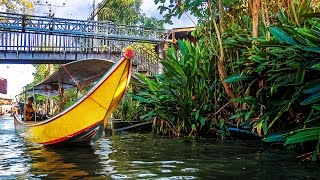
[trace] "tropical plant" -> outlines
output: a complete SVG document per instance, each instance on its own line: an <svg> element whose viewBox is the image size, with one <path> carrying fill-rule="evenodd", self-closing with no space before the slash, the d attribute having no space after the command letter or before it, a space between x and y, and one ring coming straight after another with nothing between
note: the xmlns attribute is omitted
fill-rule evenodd
<svg viewBox="0 0 320 180"><path fill-rule="evenodd" d="M216 133L215 128L220 125L220 121L223 121L223 117L216 119L211 114L215 106L214 85L216 73L214 70L215 63L211 59L207 58L207 52L201 44L194 45L187 41L178 41L179 52L173 47L168 50L167 55L167 60L161 62L163 66L163 74L157 75L153 78L148 78L140 74L137 75L142 82L141 89L146 89L136 94L130 94L130 96L140 101L141 105L145 106L147 112L139 118L149 120L154 120L154 125L158 124L160 129L168 132L172 132L177 135L206 135L209 133Z"/></svg>
<svg viewBox="0 0 320 180"><path fill-rule="evenodd" d="M139 101L136 100L129 96L128 93L134 93L133 88L134 90L134 85L131 83L128 87L126 91L126 93L122 100L120 102L116 109L114 110L112 114L114 119L120 119L126 121L131 121L140 120L140 116L142 115L144 111L144 107L140 105Z"/></svg>
<svg viewBox="0 0 320 180"><path fill-rule="evenodd" d="M200 43L205 43L210 50L207 57L217 63L214 67L219 73L220 81L213 81L215 89L214 95L216 103L219 108L212 110L214 114L227 107L230 99L233 109L230 113L228 124L252 128L261 136L274 133L283 132L283 134L277 136L271 135L265 141L278 140L285 141L286 145L315 140L318 144L315 152L319 152L319 94L317 77L319 76L318 68L319 60L318 56L319 50L319 20L317 11L320 6L315 6L319 1L304 0L282 1L246 0L231 1L227 0L205 1L201 0L191 1L171 1L169 5L164 1L155 0L159 5L160 12L164 14L164 18L168 21L175 16L181 17L185 12L189 12L199 18L199 23L197 29L194 33ZM218 99L217 94L223 95ZM314 153L316 158L318 153Z"/></svg>
<svg viewBox="0 0 320 180"><path fill-rule="evenodd" d="M233 100L244 104L248 107L246 112L237 112L234 116L240 117L246 120L251 119L251 123L258 133L262 136L272 133L287 131L281 136L268 136L265 141L273 141L284 140L286 145L293 144L297 144L308 141L316 140L320 140L319 134L320 134L319 128L320 122L318 117L320 113L318 106L320 99L318 86L320 86L318 78L320 74L318 67L320 60L318 56L319 50L318 44L320 35L318 28L319 27L318 18L311 15L306 16L295 23L291 22L281 11L279 14L280 23L276 26L271 26L269 30L272 36L270 42L263 39L255 39L255 46L247 46L242 58L236 63L240 64L238 73L224 80L230 83L241 83L245 84L246 90L242 98L233 99ZM232 43L236 42L232 45L239 47L240 42L233 39ZM316 146L316 152L319 152L319 146ZM314 153L314 160L318 153ZM258 105L261 108L254 108Z"/></svg>

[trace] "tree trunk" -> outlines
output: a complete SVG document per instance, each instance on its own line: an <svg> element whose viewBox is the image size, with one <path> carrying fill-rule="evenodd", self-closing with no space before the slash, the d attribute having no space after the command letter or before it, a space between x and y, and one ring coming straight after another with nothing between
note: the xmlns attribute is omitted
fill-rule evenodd
<svg viewBox="0 0 320 180"><path fill-rule="evenodd" d="M227 94L229 98L234 98L235 96L231 88L228 83L227 83L223 80L225 79L227 75L226 75L224 63L225 59L225 54L222 40L222 36L221 34L222 30L221 27L224 26L220 24L220 30L214 18L212 17L214 17L213 10L212 12L210 1L208 1L208 5L209 9L212 19L212 23L214 26L214 27L217 37L219 45L220 54L219 59L217 65L219 77L222 83L226 93ZM223 4L222 0L219 0L219 8L223 8ZM232 103L232 105L234 109L236 108L235 104ZM223 13L223 10L219 10L220 13ZM222 14L219 15L222 16ZM220 22L221 24L221 19Z"/></svg>
<svg viewBox="0 0 320 180"><path fill-rule="evenodd" d="M220 25L221 33L222 35L225 31L224 25L225 27L224 22L224 12L223 1L221 0L219 0L219 15Z"/></svg>
<svg viewBox="0 0 320 180"><path fill-rule="evenodd" d="M253 38L257 38L259 33L259 13L261 4L261 0L249 0L249 6L252 18L252 36Z"/></svg>
<svg viewBox="0 0 320 180"><path fill-rule="evenodd" d="M225 67L223 63L223 60L221 59L219 59L217 66L218 67L218 71L220 79L221 80L226 93L227 94L229 98L234 98L235 96L231 88L228 83L227 83L223 80L226 78Z"/></svg>
<svg viewBox="0 0 320 180"><path fill-rule="evenodd" d="M268 7L267 0L265 0L261 2L261 11L263 24L265 25L266 29L266 40L270 40L270 33L268 29L270 26L269 12Z"/></svg>

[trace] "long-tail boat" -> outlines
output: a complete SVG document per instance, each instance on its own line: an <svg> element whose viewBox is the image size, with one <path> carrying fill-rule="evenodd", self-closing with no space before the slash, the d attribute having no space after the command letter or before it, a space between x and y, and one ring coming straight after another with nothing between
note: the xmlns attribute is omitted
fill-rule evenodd
<svg viewBox="0 0 320 180"><path fill-rule="evenodd" d="M23 93L43 94L48 95L57 94L68 89L77 87L80 89L85 84L91 83L95 85L73 104L58 114L46 120L25 121L23 115L22 110L14 115L14 122L16 133L31 142L46 145L52 145L68 143L87 144L91 144L101 137L108 122L110 116L122 98L129 83L131 76L133 52L131 48L127 48L123 54L122 58L115 63L111 61L94 59L88 60L89 59L76 61L62 65L58 70L43 81Z"/></svg>

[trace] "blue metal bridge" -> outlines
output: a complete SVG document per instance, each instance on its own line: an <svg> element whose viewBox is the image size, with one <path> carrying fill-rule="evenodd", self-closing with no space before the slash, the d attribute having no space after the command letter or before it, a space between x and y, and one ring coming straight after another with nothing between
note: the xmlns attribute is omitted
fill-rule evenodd
<svg viewBox="0 0 320 180"><path fill-rule="evenodd" d="M151 43L160 48L162 43L171 41L168 30L162 29L158 29L136 26L117 25L108 21L75 20L71 19L57 18L8 13L0 12L0 63L13 64L60 64L81 59L96 58L100 58L112 60L118 59L123 48L133 43ZM141 53L135 59L137 64L149 64L146 66L157 66L157 61L148 59L147 54ZM156 67L147 67L150 68L158 68Z"/></svg>

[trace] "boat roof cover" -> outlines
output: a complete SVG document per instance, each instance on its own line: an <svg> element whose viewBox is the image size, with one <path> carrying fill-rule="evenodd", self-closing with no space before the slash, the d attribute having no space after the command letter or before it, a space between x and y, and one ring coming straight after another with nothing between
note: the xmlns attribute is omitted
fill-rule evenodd
<svg viewBox="0 0 320 180"><path fill-rule="evenodd" d="M111 68L114 62L110 60L94 59L87 59L85 60L80 60L71 62L60 66L59 69L44 80L36 85L32 88L25 91L27 93L33 93L37 94L50 95L54 95L59 93L59 84L61 84L63 89L65 90L77 87L79 84L79 86L97 81Z"/></svg>

